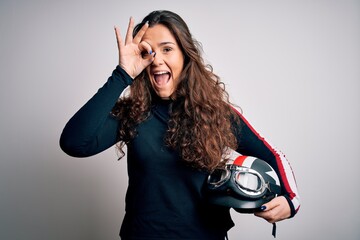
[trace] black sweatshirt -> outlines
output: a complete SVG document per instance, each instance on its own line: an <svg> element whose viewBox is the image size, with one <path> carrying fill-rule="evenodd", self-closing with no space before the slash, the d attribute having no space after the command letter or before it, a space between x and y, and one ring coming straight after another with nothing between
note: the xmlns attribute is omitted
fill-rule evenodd
<svg viewBox="0 0 360 240"><path fill-rule="evenodd" d="M186 166L179 156L178 152L167 147L164 143L165 133L168 127L169 111L171 100L162 100L158 99L153 101L150 116L136 128L137 135L127 146L127 156L129 183L126 195L126 212L120 233L121 239L150 239L213 240L224 239L225 234L234 224L231 218L228 208L211 206L205 203L202 188L208 173ZM105 84L67 123L60 138L60 145L64 152L75 157L86 157L94 155L114 145L118 140L118 128L119 120L113 117L110 113L121 93L133 82L132 78L118 66ZM239 153L260 158L268 162L277 172L281 182L283 194L288 200L293 217L300 206L295 181L289 164L285 157L256 132L240 113L240 124L233 127L241 132L237 136Z"/></svg>

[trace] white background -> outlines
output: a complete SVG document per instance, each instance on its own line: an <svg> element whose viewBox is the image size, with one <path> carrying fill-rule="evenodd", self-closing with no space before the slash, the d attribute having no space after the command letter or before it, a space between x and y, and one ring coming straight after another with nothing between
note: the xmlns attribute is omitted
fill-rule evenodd
<svg viewBox="0 0 360 240"><path fill-rule="evenodd" d="M296 218L278 223L278 239L324 239L331 240L360 239L359 177L360 133L360 1L337 0L184 1L115 1L75 0L57 1L35 0L0 0L0 108L1 114L0 139L0 239L9 240L83 240L116 240L124 213L124 196L127 183L126 160L118 161L115 147L93 157L81 159L72 158L64 154L59 148L58 142L61 131L68 119L101 87L117 64L117 50L113 26L120 25L124 36L130 15L138 22L152 10L167 9L179 13L188 24L195 38L202 42L206 59L225 83L233 101L243 109L245 115L258 131L285 153L292 165L301 195L302 205ZM236 225L229 233L230 239L272 239L270 223L250 215L242 215L232 212Z"/></svg>

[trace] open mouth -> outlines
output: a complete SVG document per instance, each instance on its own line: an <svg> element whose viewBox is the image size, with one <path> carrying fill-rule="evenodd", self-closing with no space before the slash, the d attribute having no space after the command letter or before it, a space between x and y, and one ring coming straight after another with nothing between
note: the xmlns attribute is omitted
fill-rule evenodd
<svg viewBox="0 0 360 240"><path fill-rule="evenodd" d="M158 71L160 72L155 72L153 73L154 79L157 85L161 86L167 84L169 82L170 76L170 72L166 71Z"/></svg>

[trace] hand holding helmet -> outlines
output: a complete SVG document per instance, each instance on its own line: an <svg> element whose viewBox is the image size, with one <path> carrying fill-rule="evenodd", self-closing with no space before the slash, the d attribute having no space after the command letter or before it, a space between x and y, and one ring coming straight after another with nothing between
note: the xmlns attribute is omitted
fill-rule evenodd
<svg viewBox="0 0 360 240"><path fill-rule="evenodd" d="M290 217L291 213L290 207L285 197L283 196L278 196L280 197L276 197L269 202L263 205L263 211L258 212L254 212L255 216L263 218L270 223L274 223L288 218Z"/></svg>
<svg viewBox="0 0 360 240"><path fill-rule="evenodd" d="M281 192L281 188L280 181L275 170L266 162L253 156L243 156L239 155L235 157L226 163L224 168L215 170L209 175L206 183L207 195L209 202L217 205L229 207L240 213L254 213L256 216L261 217L273 224L272 236L276 237L276 227L275 222L282 220L290 216L290 208L284 196L277 197ZM237 153L233 150L232 154Z"/></svg>
<svg viewBox="0 0 360 240"><path fill-rule="evenodd" d="M208 199L210 203L230 207L239 212L244 213L253 213L261 210L261 206L273 199L282 192L279 179L275 171L269 164L262 160L251 156L239 156L227 162L224 168L213 171L208 177L206 186Z"/></svg>

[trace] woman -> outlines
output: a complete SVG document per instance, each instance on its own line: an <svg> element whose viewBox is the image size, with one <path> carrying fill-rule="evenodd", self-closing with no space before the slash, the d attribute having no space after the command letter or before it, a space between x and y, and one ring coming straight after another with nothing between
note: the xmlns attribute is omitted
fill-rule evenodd
<svg viewBox="0 0 360 240"><path fill-rule="evenodd" d="M129 183L126 196L126 212L120 233L121 239L224 239L233 224L228 208L208 204L201 190L208 174L221 164L220 160L230 147L243 154L254 156L267 161L278 173L282 186L282 194L263 206L264 211L254 214L273 223L294 216L299 208L299 201L295 181L289 164L283 155L270 146L250 125L243 116L232 108L223 84L218 77L204 64L198 44L192 37L186 24L177 14L167 11L154 11L147 16L134 29L134 19L130 19L125 41L120 35L120 30L115 27L119 53L119 63L112 75L105 84L69 121L64 128L60 141L61 148L68 154L75 157L87 157L98 153L116 144L122 156L124 156L123 146L127 145L127 154ZM124 91L129 85L131 91Z"/></svg>

